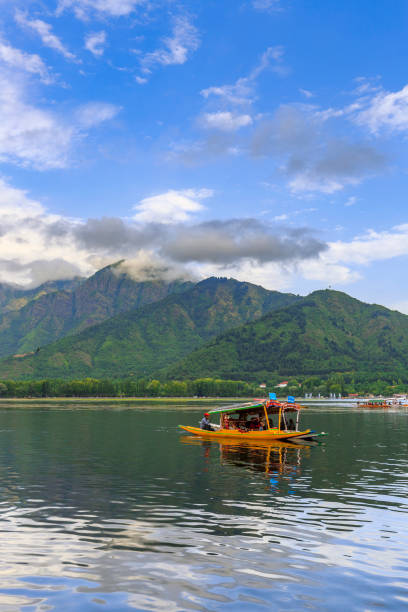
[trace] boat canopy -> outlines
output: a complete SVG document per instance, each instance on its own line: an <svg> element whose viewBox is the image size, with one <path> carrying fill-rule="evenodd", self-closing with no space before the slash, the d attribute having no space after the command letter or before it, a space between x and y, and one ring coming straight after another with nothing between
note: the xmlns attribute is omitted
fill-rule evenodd
<svg viewBox="0 0 408 612"><path fill-rule="evenodd" d="M269 413L279 413L280 410L290 412L297 412L302 408L299 404L282 402L276 401L264 400L257 403L235 404L215 409L209 411L209 414L234 413L244 411L251 412L255 410L263 410L265 407Z"/></svg>

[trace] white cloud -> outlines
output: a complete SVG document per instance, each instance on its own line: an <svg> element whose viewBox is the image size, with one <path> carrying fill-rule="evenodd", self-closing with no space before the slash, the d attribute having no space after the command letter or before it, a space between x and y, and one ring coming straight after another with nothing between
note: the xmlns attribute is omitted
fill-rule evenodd
<svg viewBox="0 0 408 612"><path fill-rule="evenodd" d="M120 111L119 107L101 102L85 105L73 112L72 117L66 114L62 116L55 112L35 106L31 101L32 96L25 80L5 70L0 70L0 162L6 162L42 170L65 167L69 164L72 147L76 140L83 138L86 134L86 130L112 118Z"/></svg>
<svg viewBox="0 0 408 612"><path fill-rule="evenodd" d="M325 194L331 194L341 190L348 184L355 185L362 179L352 178L348 179L336 180L330 178L315 176L313 171L307 171L305 172L299 172L294 178L289 181L289 189L295 194L305 192L319 192Z"/></svg>
<svg viewBox="0 0 408 612"><path fill-rule="evenodd" d="M52 279L73 277L81 272L87 274L91 273L93 269L87 260L88 254L80 251L68 236L61 236L58 241L50 242L47 232L47 228L59 221L61 217L48 213L42 204L30 198L25 191L11 187L4 179L0 178L0 225L2 232L0 243L0 273L2 281L24 285L37 284Z"/></svg>
<svg viewBox="0 0 408 612"><path fill-rule="evenodd" d="M95 32L90 34L86 36L85 43L85 48L90 51L93 55L97 57L101 57L104 52L104 48L106 41L106 31L101 31L99 32Z"/></svg>
<svg viewBox="0 0 408 612"><path fill-rule="evenodd" d="M252 0L252 4L255 9L259 11L265 11L269 12L276 11L280 11L282 10L281 1L279 0Z"/></svg>
<svg viewBox="0 0 408 612"><path fill-rule="evenodd" d="M293 266L282 266L281 264L271 262L260 265L251 260L244 260L233 266L218 266L203 264L198 265L191 268L202 278L207 278L211 276L231 277L243 282L249 282L260 285L267 289L282 291L292 290L295 273Z"/></svg>
<svg viewBox="0 0 408 612"><path fill-rule="evenodd" d="M353 206L357 201L357 197L355 196L350 196L346 201L344 205L348 207L349 206Z"/></svg>
<svg viewBox="0 0 408 612"><path fill-rule="evenodd" d="M356 86L353 93L360 96L379 91L381 90L381 85L380 87L379 82L380 76L371 77L370 78L364 77L356 77L354 80Z"/></svg>
<svg viewBox="0 0 408 612"><path fill-rule="evenodd" d="M308 262L302 262L299 264L297 272L306 280L319 281L335 284L347 284L355 282L361 278L360 272L353 270L346 266L329 260L325 257L322 254L319 259Z"/></svg>
<svg viewBox="0 0 408 612"><path fill-rule="evenodd" d="M349 241L338 241L329 243L327 250L321 252L318 257L298 261L294 263L269 262L260 264L253 261L243 260L231 266L218 266L203 264L197 267L197 271L203 276L215 275L226 276L232 276L238 280L255 282L267 288L281 290L296 289L306 280L320 283L336 285L345 285L356 282L363 277L364 267L373 263L396 257L408 255L408 223L382 232L368 232L362 236L358 236ZM408 314L408 302L399 302L390 306ZM275 221L285 221L284 214Z"/></svg>
<svg viewBox="0 0 408 612"><path fill-rule="evenodd" d="M250 115L246 114L237 115L227 111L220 111L213 113L205 113L201 118L200 124L201 122L202 127L210 129L216 129L229 132L231 131L235 131L241 128L252 124L252 119Z"/></svg>
<svg viewBox="0 0 408 612"><path fill-rule="evenodd" d="M273 219L275 222L279 222L283 221L288 220L289 217L288 214L283 213L283 214L278 215L273 218Z"/></svg>
<svg viewBox="0 0 408 612"><path fill-rule="evenodd" d="M329 107L328 109L322 110L317 110L314 115L317 119L323 122L327 121L333 118L337 118L345 116L347 113L347 109L337 109Z"/></svg>
<svg viewBox="0 0 408 612"><path fill-rule="evenodd" d="M163 46L160 48L143 56L140 61L143 74L149 74L156 64L165 66L172 65L180 65L186 62L190 53L194 51L198 48L200 41L198 31L189 21L186 17L182 16L175 19L172 31L172 35L163 39Z"/></svg>
<svg viewBox="0 0 408 612"><path fill-rule="evenodd" d="M41 217L45 212L44 206L39 202L29 198L26 191L15 188L9 185L4 179L0 177L0 209L3 220L6 224L19 222L28 217L33 218Z"/></svg>
<svg viewBox="0 0 408 612"><path fill-rule="evenodd" d="M294 193L315 192L330 194L340 190L349 185L356 185L366 178L376 174L386 167L386 157L369 143L336 138L332 136L324 121L315 113L313 108L287 105L280 107L272 117L259 121L252 140L252 154L257 157L269 156L277 159L279 173L287 178L290 190Z"/></svg>
<svg viewBox="0 0 408 612"><path fill-rule="evenodd" d="M195 190L170 190L162 194L143 199L136 208L133 219L123 220L116 218L84 221L78 218L68 218L52 214L39 202L29 197L25 191L14 188L0 177L0 281L24 284L36 284L52 278L66 278L78 274L89 275L97 269L126 255L135 259L130 265L139 270L154 267L161 273L179 276L191 270L201 277L213 275L230 276L280 290L297 287L302 279L333 284L348 284L362 278L363 268L375 262L408 255L408 223L381 232L369 231L348 241L332 241L326 250L318 249L294 260L282 258L281 248L288 240L291 247L294 240L301 249L306 247L295 231L292 238L286 238L276 251L277 261L253 257L235 257L228 264L228 258L188 257L170 257L176 248L217 254L217 241L213 242L215 251L211 250L211 235L223 235L223 249L229 237L235 237L238 245L242 236L240 232L233 232L234 224L242 228L248 220L216 221L183 226L194 214L204 210L201 201L211 196L213 192L207 189ZM253 243L253 249L262 249L262 240L267 241L267 236L261 236ZM197 244L196 236L203 238L207 234L207 242ZM232 232L222 231L225 224ZM248 246L246 237L241 246ZM265 245L270 246L270 239Z"/></svg>
<svg viewBox="0 0 408 612"><path fill-rule="evenodd" d="M139 6L148 4L148 0L59 0L58 4L57 13L58 15L67 9L72 8L76 16L80 19L86 19L91 12L110 15L114 17L119 17L128 15L132 12Z"/></svg>
<svg viewBox="0 0 408 612"><path fill-rule="evenodd" d="M113 270L119 273L125 273L139 282L143 281L162 280L169 282L181 279L190 280L197 280L192 274L187 271L185 266L174 264L170 266L168 261L152 250L142 249L134 257L128 258Z"/></svg>
<svg viewBox="0 0 408 612"><path fill-rule="evenodd" d="M408 85L396 92L389 92L382 89L378 84L376 78L374 81L360 77L356 80L358 87L352 92L358 96L354 102L343 108L330 108L323 110L317 110L315 113L316 118L325 121L329 119L343 117L348 119L361 126L368 128L371 133L375 135L382 129L403 132L408 130Z"/></svg>
<svg viewBox="0 0 408 612"><path fill-rule="evenodd" d="M49 279L68 278L77 275L89 275L105 265L126 257L126 271L141 279L157 277L171 279L192 276L203 277L215 274L232 276L269 286L288 286L292 281L297 268L292 265L283 266L281 262L313 258L324 246L302 229L299 233L271 234L264 224L248 219L187 223L192 215L204 209L201 201L214 195L210 189L170 190L163 194L143 199L135 209L137 213L133 219L108 218L90 219L70 218L52 214L39 202L31 198L25 191L11 187L5 180L0 178L0 281L29 285L36 285Z"/></svg>
<svg viewBox="0 0 408 612"><path fill-rule="evenodd" d="M200 200L213 196L212 190L204 189L199 190L170 190L162 194L145 198L135 207L136 213L132 218L136 221L142 223L156 222L172 224L187 221L192 214L202 211L204 207L200 202Z"/></svg>
<svg viewBox="0 0 408 612"><path fill-rule="evenodd" d="M372 133L376 133L382 128L386 128L397 131L406 131L408 128L408 84L399 91L393 92L381 91L371 98L365 108L355 113L354 119L358 124L367 126Z"/></svg>
<svg viewBox="0 0 408 612"><path fill-rule="evenodd" d="M77 110L76 116L79 126L86 128L93 127L114 118L120 111L120 107L112 104L100 102L91 102L84 105Z"/></svg>
<svg viewBox="0 0 408 612"><path fill-rule="evenodd" d="M313 97L314 95L311 91L301 88L299 88L299 92L304 96L309 99Z"/></svg>
<svg viewBox="0 0 408 612"><path fill-rule="evenodd" d="M313 207L308 207L310 208L306 208L292 211L289 213L284 213L273 217L273 221L278 222L286 221L290 219L292 216L292 218L312 213L317 212L318 209Z"/></svg>
<svg viewBox="0 0 408 612"><path fill-rule="evenodd" d="M320 254L318 258L305 262L301 262L298 267L299 271L304 278L311 280L327 281L333 284L345 284L356 281L362 278L361 267L365 267L373 263L408 255L408 223L380 232L370 230L361 236L357 236L349 241L336 241L328 244L328 249Z"/></svg>
<svg viewBox="0 0 408 612"><path fill-rule="evenodd" d="M17 10L15 17L18 24L35 32L39 35L44 46L51 48L63 55L67 60L74 61L78 61L75 55L68 50L68 49L57 36L53 34L51 25L39 19L30 20L23 12Z"/></svg>
<svg viewBox="0 0 408 612"><path fill-rule="evenodd" d="M400 256L408 255L408 224L403 224L381 232L370 230L365 234L355 237L351 242L335 242L330 244L330 250L324 255L335 260L350 263L366 265L374 261L381 260L385 260Z"/></svg>
<svg viewBox="0 0 408 612"><path fill-rule="evenodd" d="M2 119L0 123L0 161L12 162L24 166L30 166L40 169L65 167L67 160L75 129L53 113L36 107L26 101L26 95L23 84L15 79L8 73L0 73L0 115Z"/></svg>
<svg viewBox="0 0 408 612"><path fill-rule="evenodd" d="M239 78L233 85L213 86L204 89L200 92L203 97L207 99L213 96L217 97L227 103L235 105L247 105L252 103L255 98L255 87L256 81L260 74L268 68L280 74L285 74L287 70L282 62L284 51L283 46L270 47L263 53L259 62L247 77Z"/></svg>
<svg viewBox="0 0 408 612"><path fill-rule="evenodd" d="M29 54L11 46L0 40L0 62L12 68L26 72L31 74L38 75L43 82L47 84L51 83L52 79L49 70L39 55L35 54Z"/></svg>
<svg viewBox="0 0 408 612"><path fill-rule="evenodd" d="M235 105L241 105L253 103L254 91L252 82L245 77L237 80L234 85L213 86L206 88L200 92L203 97L207 99L211 96L215 96L220 98L226 102Z"/></svg>
<svg viewBox="0 0 408 612"><path fill-rule="evenodd" d="M294 153L292 158L286 166L284 172L294 176L289 181L289 187L293 193L319 192L326 194L331 194L341 190L348 186L353 186L357 185L367 178L384 169L385 163L385 157L372 147L359 143L337 141L333 140L328 142L325 147L321 147L320 157L312 158L317 153L311 149L309 158L302 159ZM354 203L353 199L349 201L349 205Z"/></svg>

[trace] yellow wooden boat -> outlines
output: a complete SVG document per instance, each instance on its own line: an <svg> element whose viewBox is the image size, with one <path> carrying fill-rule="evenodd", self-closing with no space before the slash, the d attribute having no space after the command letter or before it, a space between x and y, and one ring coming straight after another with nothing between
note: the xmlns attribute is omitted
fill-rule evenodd
<svg viewBox="0 0 408 612"><path fill-rule="evenodd" d="M299 419L301 406L293 401L282 402L275 399L257 401L256 403L238 404L223 407L209 411L209 416L220 415L220 422L216 425L211 423L211 429L204 429L199 427L179 425L180 428L189 433L208 439L227 439L259 441L284 440L292 442L311 441L324 434L316 432L310 429L299 430ZM296 422L290 417L291 413L296 416ZM276 426L273 419L277 417Z"/></svg>

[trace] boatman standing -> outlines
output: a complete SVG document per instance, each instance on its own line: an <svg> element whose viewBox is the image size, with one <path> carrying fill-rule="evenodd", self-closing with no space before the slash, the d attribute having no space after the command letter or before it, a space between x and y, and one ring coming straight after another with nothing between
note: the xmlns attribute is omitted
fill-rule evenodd
<svg viewBox="0 0 408 612"><path fill-rule="evenodd" d="M209 413L205 413L200 423L200 428L204 430L214 431L214 430L209 420Z"/></svg>

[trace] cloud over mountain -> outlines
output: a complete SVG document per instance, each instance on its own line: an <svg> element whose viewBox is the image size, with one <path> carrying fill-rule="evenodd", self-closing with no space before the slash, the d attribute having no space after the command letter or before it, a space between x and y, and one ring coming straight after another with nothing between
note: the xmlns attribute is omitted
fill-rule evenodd
<svg viewBox="0 0 408 612"><path fill-rule="evenodd" d="M3 281L34 285L49 279L70 278L79 274L86 275L107 264L122 258L151 263L150 267L165 271L167 277L172 275L201 276L200 267L213 266L216 272L219 268L247 262L260 266L266 263L287 264L315 258L327 248L308 228L287 228L250 219L215 220L194 222L190 217L202 209L191 197L208 197L212 191L204 189L167 193L153 197L153 203L147 198L141 201L141 214L135 218L104 217L85 220L50 214L42 204L30 198L25 192L12 187L0 179L0 225L3 231L0 246L0 274ZM162 213L154 220L154 213ZM145 262L137 266L146 268Z"/></svg>
<svg viewBox="0 0 408 612"><path fill-rule="evenodd" d="M161 250L165 255L176 261L183 262L193 261L225 265L237 263L245 258L259 263L295 261L316 257L327 248L325 244L314 237L312 232L305 228L293 229L269 226L254 219L235 219L223 221L211 221L184 228L177 228L174 234L170 233Z"/></svg>

